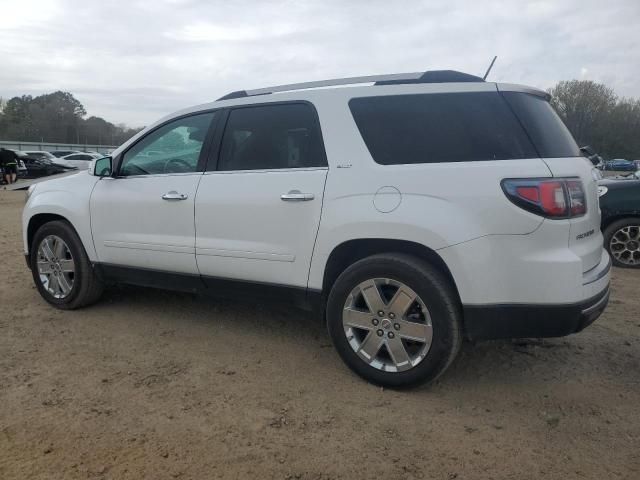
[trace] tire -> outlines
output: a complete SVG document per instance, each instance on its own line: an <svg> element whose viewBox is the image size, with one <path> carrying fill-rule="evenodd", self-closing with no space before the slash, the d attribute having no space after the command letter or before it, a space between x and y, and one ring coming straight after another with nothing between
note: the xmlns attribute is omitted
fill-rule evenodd
<svg viewBox="0 0 640 480"><path fill-rule="evenodd" d="M96 274L88 257L80 239L70 224L64 221L53 221L45 224L38 229L34 236L30 249L30 264L34 282L41 296L50 304L60 309L68 310L77 309L95 303L100 297L103 291L103 284ZM56 239L61 239L64 243L63 253L55 258L64 260L57 262L42 261L46 259L38 251L45 241L50 245L60 246ZM58 297L44 285L42 278L44 274L45 278L50 273L43 273L39 270L39 260L45 267L40 267L49 270L53 269L59 278L64 275L67 287L71 286L68 292L63 292L62 280L51 280L56 283L56 288L47 283L54 291L58 291ZM53 249L48 251L53 253Z"/></svg>
<svg viewBox="0 0 640 480"><path fill-rule="evenodd" d="M405 388L434 381L446 370L458 353L462 340L462 318L460 304L456 293L445 277L428 263L414 256L398 253L372 255L351 265L338 277L329 294L326 317L328 330L336 350L349 368L366 380L377 385L393 388ZM365 291L379 293L384 306L382 315L370 308ZM365 360L366 353L369 349L366 342L385 342L375 357ZM398 313L390 311L400 302L393 302L394 298L406 298L407 314L402 313L403 308L398 308ZM415 330L417 338L430 338L430 346L427 341L417 343L403 336ZM407 356L392 355L392 351L398 349L399 340ZM350 316L343 322L343 315L351 314L355 311L353 323ZM415 303L409 304L412 295L417 295ZM361 329L352 325L364 325L366 329ZM367 325L370 316L372 326ZM403 324L395 323L400 318Z"/></svg>
<svg viewBox="0 0 640 480"><path fill-rule="evenodd" d="M628 217L614 222L605 228L603 235L604 239L604 245L611 257L614 266L625 268L640 268L640 217ZM623 229L627 229L628 233L624 233Z"/></svg>

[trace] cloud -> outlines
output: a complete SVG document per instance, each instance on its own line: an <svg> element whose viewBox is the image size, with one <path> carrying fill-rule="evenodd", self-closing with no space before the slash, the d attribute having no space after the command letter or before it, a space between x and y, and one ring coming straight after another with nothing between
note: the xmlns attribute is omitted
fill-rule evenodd
<svg viewBox="0 0 640 480"><path fill-rule="evenodd" d="M640 37L636 32L640 17L640 2L629 0L611 0L604 4L595 0L538 1L528 2L426 0L407 2L369 0L276 1L140 0L91 2L71 0L34 0L27 2L0 0L3 17L0 27L0 97L24 94L38 94L61 89L74 93L91 114L131 125L145 125L170 112L189 105L207 102L233 90L336 77L449 68L483 75L493 55L499 56L489 80L523 83L546 89L562 79L585 78L607 83L620 95L640 97Z"/></svg>

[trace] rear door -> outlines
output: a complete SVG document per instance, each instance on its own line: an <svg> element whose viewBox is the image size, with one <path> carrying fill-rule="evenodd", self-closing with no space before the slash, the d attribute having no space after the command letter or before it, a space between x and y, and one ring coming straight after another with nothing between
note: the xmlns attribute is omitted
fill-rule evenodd
<svg viewBox="0 0 640 480"><path fill-rule="evenodd" d="M596 180L598 176L592 163L582 155L572 135L544 97L524 92L507 91L502 93L514 110L533 142L540 156L550 169L554 177L575 178L582 182L583 193L569 188L572 201L586 203L586 214L569 218L569 247L582 261L584 272L596 267L602 259L603 240L600 228L600 211Z"/></svg>
<svg viewBox="0 0 640 480"><path fill-rule="evenodd" d="M319 225L326 177L328 169L316 112L310 103L294 102L240 107L229 110L218 155L214 155L200 184L195 207L196 239L196 257L199 270L206 282L213 277L301 287L307 287L310 262Z"/></svg>

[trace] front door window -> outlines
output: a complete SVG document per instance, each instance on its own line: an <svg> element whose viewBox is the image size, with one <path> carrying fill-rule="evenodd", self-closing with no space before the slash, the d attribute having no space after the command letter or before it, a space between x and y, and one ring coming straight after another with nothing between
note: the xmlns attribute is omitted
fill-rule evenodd
<svg viewBox="0 0 640 480"><path fill-rule="evenodd" d="M162 174L189 173L196 171L204 142L215 112L204 113L178 119L167 124L150 133L127 151L124 155L119 174L121 176L132 176Z"/></svg>

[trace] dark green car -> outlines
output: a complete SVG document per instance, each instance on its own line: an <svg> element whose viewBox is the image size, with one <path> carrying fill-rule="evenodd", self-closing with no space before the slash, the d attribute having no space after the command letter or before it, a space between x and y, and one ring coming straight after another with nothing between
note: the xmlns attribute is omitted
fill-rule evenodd
<svg viewBox="0 0 640 480"><path fill-rule="evenodd" d="M600 200L600 205L602 212L601 228L604 236L604 245L610 254L614 265L622 267L635 268L640 268L640 173L636 172L626 177L620 177L613 179L606 179L598 181Z"/></svg>

